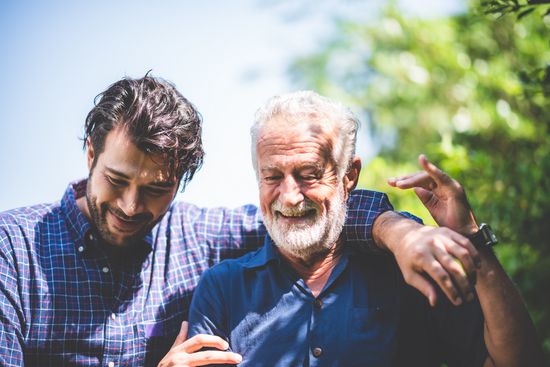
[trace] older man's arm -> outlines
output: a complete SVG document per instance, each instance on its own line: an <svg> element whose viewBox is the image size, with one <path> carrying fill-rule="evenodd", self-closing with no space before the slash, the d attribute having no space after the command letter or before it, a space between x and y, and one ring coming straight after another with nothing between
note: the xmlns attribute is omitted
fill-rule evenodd
<svg viewBox="0 0 550 367"><path fill-rule="evenodd" d="M542 366L544 357L536 333L534 326L523 301L519 293L492 251L486 249L479 251L480 267L477 272L475 287L484 317L484 339L489 355L484 366ZM478 227L462 186L428 161L424 156L419 156L419 162L425 171L389 180L390 185L403 189L414 188L416 193L439 225L446 226L468 235L476 231Z"/></svg>

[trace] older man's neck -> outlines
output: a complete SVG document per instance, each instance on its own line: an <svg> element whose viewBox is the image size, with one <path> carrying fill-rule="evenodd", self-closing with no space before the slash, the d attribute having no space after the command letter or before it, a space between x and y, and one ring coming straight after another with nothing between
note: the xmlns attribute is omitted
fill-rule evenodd
<svg viewBox="0 0 550 367"><path fill-rule="evenodd" d="M314 296L317 297L324 287L328 280L332 271L339 261L341 257L340 245L336 244L326 252L307 259L297 257L279 248L278 249L283 258L284 258L301 277L309 288Z"/></svg>

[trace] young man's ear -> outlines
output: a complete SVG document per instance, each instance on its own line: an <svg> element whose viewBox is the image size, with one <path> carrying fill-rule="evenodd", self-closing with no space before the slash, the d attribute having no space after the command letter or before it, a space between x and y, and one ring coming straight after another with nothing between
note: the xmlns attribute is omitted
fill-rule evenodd
<svg viewBox="0 0 550 367"><path fill-rule="evenodd" d="M347 193L350 193L357 185L361 168L361 159L358 157L354 157L351 162L347 172L344 177L344 183Z"/></svg>
<svg viewBox="0 0 550 367"><path fill-rule="evenodd" d="M89 136L86 140L87 153L87 157L88 169L91 170L92 168L93 163L95 155L92 142L90 137Z"/></svg>

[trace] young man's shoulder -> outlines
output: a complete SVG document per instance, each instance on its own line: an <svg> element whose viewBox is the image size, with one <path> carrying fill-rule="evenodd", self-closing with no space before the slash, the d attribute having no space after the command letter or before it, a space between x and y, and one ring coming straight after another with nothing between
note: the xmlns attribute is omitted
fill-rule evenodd
<svg viewBox="0 0 550 367"><path fill-rule="evenodd" d="M58 221L61 214L61 207L59 202L54 203L39 204L11 209L6 211L0 212L0 228L6 229L8 227L13 226L17 226L21 228L26 228L32 225L37 225L35 224L51 221Z"/></svg>
<svg viewBox="0 0 550 367"><path fill-rule="evenodd" d="M6 255L10 253L15 253L24 254L36 244L38 240L44 233L45 229L52 231L63 227L64 217L59 203L53 203L51 204L40 204L8 210L0 213L0 252Z"/></svg>

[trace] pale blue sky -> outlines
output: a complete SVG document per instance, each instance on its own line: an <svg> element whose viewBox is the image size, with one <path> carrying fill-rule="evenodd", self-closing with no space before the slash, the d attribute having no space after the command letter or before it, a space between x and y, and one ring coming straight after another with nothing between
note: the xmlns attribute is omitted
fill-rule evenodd
<svg viewBox="0 0 550 367"><path fill-rule="evenodd" d="M0 210L59 199L69 181L88 175L80 139L85 116L93 105L94 96L125 75L139 77L152 68L153 74L174 82L180 91L198 107L204 118L205 164L179 199L207 206L224 205L232 206L257 201L256 182L251 168L248 130L255 110L270 96L294 90L285 73L289 62L298 55L313 50L330 31L332 17L336 12L372 13L383 1L316 2L303 0L298 7L295 1L241 0L226 2L210 0L200 1L171 0L167 1L49 1L5 0L0 3L0 79L2 83L0 90L0 168ZM435 1L400 1L411 12L432 15L455 11L463 6L459 0Z"/></svg>

